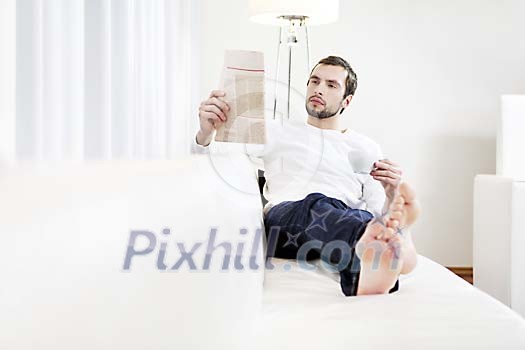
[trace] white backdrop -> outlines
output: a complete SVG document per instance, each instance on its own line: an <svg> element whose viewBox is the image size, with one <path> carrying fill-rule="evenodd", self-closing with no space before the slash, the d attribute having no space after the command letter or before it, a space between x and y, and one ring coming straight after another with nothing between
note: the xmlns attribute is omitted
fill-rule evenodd
<svg viewBox="0 0 525 350"><path fill-rule="evenodd" d="M176 154L189 154L190 134L194 128L188 115L192 109L195 65L194 52L195 2L188 0L85 0L21 0L16 3L17 19L16 159L52 160L173 158Z"/></svg>

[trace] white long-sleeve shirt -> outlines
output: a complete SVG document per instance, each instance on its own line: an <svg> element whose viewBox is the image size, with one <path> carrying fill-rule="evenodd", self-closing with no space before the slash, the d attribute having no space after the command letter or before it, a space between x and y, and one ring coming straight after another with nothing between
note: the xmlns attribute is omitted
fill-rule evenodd
<svg viewBox="0 0 525 350"><path fill-rule="evenodd" d="M375 215L380 214L386 198L384 190L380 182L373 179L369 174L374 162L383 158L379 145L369 138L347 128L344 132L318 128L303 122L274 120L266 118L266 145L232 144L214 142L208 147L199 146L194 138L193 150L197 153L208 153L211 147L223 151L230 149L244 150L250 157L261 160L257 163L257 167L265 171L266 184L263 193L268 202L265 207L265 213L272 206L285 201L301 200L311 193L317 192L342 201L352 208L368 210Z"/></svg>

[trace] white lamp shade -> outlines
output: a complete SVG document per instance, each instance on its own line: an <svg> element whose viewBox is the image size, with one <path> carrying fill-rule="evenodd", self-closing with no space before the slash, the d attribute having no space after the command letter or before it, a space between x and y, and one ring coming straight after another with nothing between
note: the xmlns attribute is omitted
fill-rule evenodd
<svg viewBox="0 0 525 350"><path fill-rule="evenodd" d="M289 23L279 18L281 16L307 16L307 25L319 25L334 22L338 20L339 4L339 0L254 0L250 0L249 6L250 12L250 19L255 22L263 24L276 25L281 25Z"/></svg>

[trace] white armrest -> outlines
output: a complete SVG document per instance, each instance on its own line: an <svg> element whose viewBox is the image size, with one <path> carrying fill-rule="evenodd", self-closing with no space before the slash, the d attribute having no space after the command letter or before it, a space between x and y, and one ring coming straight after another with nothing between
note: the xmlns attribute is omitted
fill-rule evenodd
<svg viewBox="0 0 525 350"><path fill-rule="evenodd" d="M474 271L474 285L498 299L525 317L525 256L523 252L525 248L525 182L506 177L493 175L479 175L475 177L474 192L474 223L473 249Z"/></svg>
<svg viewBox="0 0 525 350"><path fill-rule="evenodd" d="M251 163L244 155L209 157L205 155L166 161L138 162L112 162L65 166L60 169L14 169L0 177L0 261L2 281L0 285L0 343L4 349L54 349L214 349L218 347L232 349L247 349L261 304L264 269L261 239L261 202ZM180 244L187 252L200 243L191 259L197 268L192 271L188 260L184 259L176 270L169 270L181 260ZM234 261L243 244L242 271L234 269ZM231 248L229 270L221 269L228 244ZM255 252L256 270L249 265L252 248ZM207 248L212 235L215 231L215 250ZM209 270L203 270L207 256L210 262Z"/></svg>
<svg viewBox="0 0 525 350"><path fill-rule="evenodd" d="M476 175L474 183L474 205L473 212L474 216L473 227L473 269L475 286L510 306L510 244L511 216L512 178L489 175Z"/></svg>

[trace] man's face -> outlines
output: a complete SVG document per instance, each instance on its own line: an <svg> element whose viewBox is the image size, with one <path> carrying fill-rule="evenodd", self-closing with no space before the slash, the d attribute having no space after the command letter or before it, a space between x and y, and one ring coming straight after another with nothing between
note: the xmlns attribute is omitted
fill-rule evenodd
<svg viewBox="0 0 525 350"><path fill-rule="evenodd" d="M344 99L345 84L347 73L343 67L322 64L318 64L314 69L307 83L307 91L306 108L309 115L320 119L329 118L339 113L340 109L346 107L350 101L351 97Z"/></svg>

